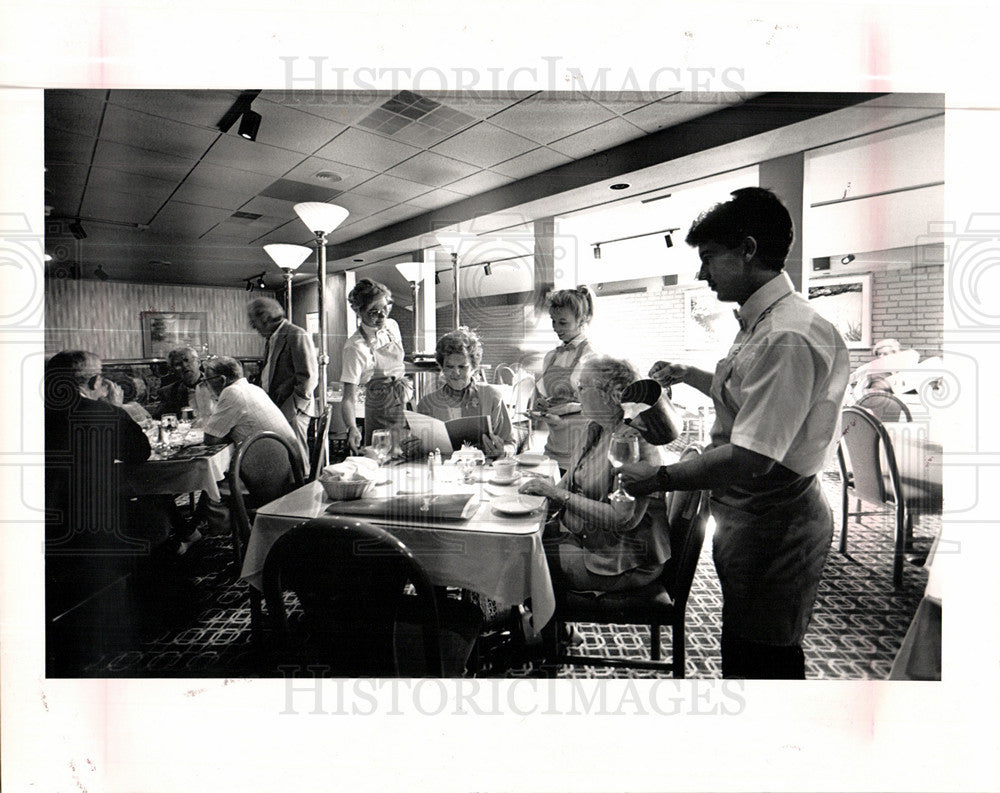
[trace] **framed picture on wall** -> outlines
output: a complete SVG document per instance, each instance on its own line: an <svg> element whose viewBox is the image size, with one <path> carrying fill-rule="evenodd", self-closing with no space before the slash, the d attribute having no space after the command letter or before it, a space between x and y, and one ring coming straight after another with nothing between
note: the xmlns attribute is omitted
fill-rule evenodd
<svg viewBox="0 0 1000 793"><path fill-rule="evenodd" d="M190 346L201 353L207 350L207 316L205 312L142 312L140 316L142 333L142 355L147 358L166 358L171 349L181 346Z"/></svg>
<svg viewBox="0 0 1000 793"><path fill-rule="evenodd" d="M871 274L816 279L810 282L808 289L808 298L815 309L825 318L835 325L843 337L848 348L871 348Z"/></svg>
<svg viewBox="0 0 1000 793"><path fill-rule="evenodd" d="M692 350L724 348L731 343L739 328L733 313L734 305L720 302L708 288L688 290L684 292L684 308L685 312L684 333L684 345L686 349Z"/></svg>

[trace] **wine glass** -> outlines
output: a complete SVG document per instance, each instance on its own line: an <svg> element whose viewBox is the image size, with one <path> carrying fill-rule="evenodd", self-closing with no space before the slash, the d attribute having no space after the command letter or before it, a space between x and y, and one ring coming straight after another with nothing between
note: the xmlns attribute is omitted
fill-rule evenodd
<svg viewBox="0 0 1000 793"><path fill-rule="evenodd" d="M391 430L375 430L372 435L372 447L376 454L380 467L388 458L393 446Z"/></svg>
<svg viewBox="0 0 1000 793"><path fill-rule="evenodd" d="M630 429L620 426L612 435L608 450L608 459L616 470L626 463L638 462L640 457L639 443L638 436ZM622 477L619 472L616 476L616 489L608 496L611 501L624 503L633 502L634 498L625 491L622 482Z"/></svg>

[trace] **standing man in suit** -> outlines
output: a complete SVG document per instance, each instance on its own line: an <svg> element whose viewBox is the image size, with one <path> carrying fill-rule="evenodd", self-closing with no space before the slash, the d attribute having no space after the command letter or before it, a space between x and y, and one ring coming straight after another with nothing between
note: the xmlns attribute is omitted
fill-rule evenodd
<svg viewBox="0 0 1000 793"><path fill-rule="evenodd" d="M266 339L264 361L261 373L261 386L289 422L299 442L305 460L309 459L307 439L309 420L317 414L313 394L318 382L317 357L313 343L306 331L288 321L282 306L274 298L260 297L249 302L247 311L250 325Z"/></svg>

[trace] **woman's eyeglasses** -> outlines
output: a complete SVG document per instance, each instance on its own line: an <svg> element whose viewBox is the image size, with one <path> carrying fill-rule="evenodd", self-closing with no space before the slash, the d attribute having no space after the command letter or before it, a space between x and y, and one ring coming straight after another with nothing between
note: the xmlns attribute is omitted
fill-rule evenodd
<svg viewBox="0 0 1000 793"><path fill-rule="evenodd" d="M365 316L369 318L384 317L388 317L391 312L393 304L389 303L384 306L369 309L363 312Z"/></svg>

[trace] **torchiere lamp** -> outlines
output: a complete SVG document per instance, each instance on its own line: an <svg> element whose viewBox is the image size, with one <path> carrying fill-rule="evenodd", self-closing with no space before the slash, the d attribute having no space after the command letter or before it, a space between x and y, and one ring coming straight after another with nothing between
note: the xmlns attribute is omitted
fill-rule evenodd
<svg viewBox="0 0 1000 793"><path fill-rule="evenodd" d="M292 321L292 278L294 271L298 269L312 251L305 246L290 244L268 244L263 246L264 250L270 257L284 272L286 289L286 310L289 321Z"/></svg>

